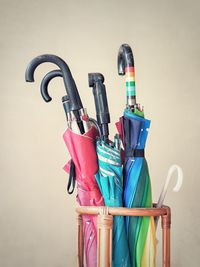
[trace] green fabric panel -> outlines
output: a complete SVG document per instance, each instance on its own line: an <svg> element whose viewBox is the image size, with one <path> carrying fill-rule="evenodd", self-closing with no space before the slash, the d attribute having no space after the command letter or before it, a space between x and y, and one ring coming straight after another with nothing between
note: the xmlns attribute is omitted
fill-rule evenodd
<svg viewBox="0 0 200 267"><path fill-rule="evenodd" d="M137 231L137 242L135 251L136 255L136 266L139 267L140 267L141 258L143 254L144 248L145 243L149 225L149 218L144 217L140 217L140 224L138 224ZM148 169L147 163L145 159L144 158L142 170L141 174L145 180L145 187L143 193L142 199L142 203L141 207L148 207L147 202L149 195L149 190L150 192L151 188L149 188L150 183L150 179Z"/></svg>
<svg viewBox="0 0 200 267"><path fill-rule="evenodd" d="M142 221L139 234L138 237L138 241L136 251L137 266L139 267L141 265L141 261L143 253L146 240L147 233L149 228L150 217L142 217ZM146 204L145 206L147 207L151 206L151 191L150 182L149 180L148 186L148 190L147 195Z"/></svg>
<svg viewBox="0 0 200 267"><path fill-rule="evenodd" d="M143 236L139 236L140 231L143 220L144 220L143 217L130 217L129 236L129 247L134 249L131 252L131 257L132 255L131 261L132 267L140 267L137 263L137 254L142 256L147 233L148 227L149 220L146 226L146 223L145 226L147 230L144 229L144 234ZM143 162L139 179L135 196L134 198L132 207L148 207L146 206L148 195L148 193L151 188L149 189L150 180L148 172L148 168L146 160L144 158ZM140 246L139 248L138 243L138 242L141 237ZM134 244L131 243L134 241ZM140 263L140 258L139 261Z"/></svg>
<svg viewBox="0 0 200 267"><path fill-rule="evenodd" d="M144 118L144 111L139 111L136 107L136 110L135 108L133 113L136 115L140 116L140 117Z"/></svg>

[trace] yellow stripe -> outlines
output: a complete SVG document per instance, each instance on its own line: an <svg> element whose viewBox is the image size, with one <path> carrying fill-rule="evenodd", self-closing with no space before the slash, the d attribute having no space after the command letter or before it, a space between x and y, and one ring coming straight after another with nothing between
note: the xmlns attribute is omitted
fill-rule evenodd
<svg viewBox="0 0 200 267"><path fill-rule="evenodd" d="M125 81L127 82L134 81L135 81L135 77L126 77Z"/></svg>
<svg viewBox="0 0 200 267"><path fill-rule="evenodd" d="M155 227L154 218L152 217L150 217L150 220L149 227L145 244L144 249L143 255L141 261L141 267L155 267L156 265L156 236Z"/></svg>

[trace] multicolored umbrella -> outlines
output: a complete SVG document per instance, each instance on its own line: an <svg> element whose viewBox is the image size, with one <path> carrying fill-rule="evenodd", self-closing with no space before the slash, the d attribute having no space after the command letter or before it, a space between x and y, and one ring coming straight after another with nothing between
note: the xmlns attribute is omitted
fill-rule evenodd
<svg viewBox="0 0 200 267"><path fill-rule="evenodd" d="M98 158L99 169L96 175L96 180L99 186L101 192L103 196L105 205L113 207L122 207L123 181L122 167L121 156L121 147L120 143L119 135L116 135L113 144L108 138L108 123L110 122L110 118L107 99L105 87L103 83L104 79L103 75L98 73L89 73L89 86L93 87L93 91L97 116L97 120L100 130L100 137L97 143L96 147ZM125 228L125 224L124 217L120 216L115 216L114 219L113 227L112 266L117 267L130 267L130 260L129 251L126 233Z"/></svg>
<svg viewBox="0 0 200 267"><path fill-rule="evenodd" d="M118 124L118 128L123 138L125 152L124 173L124 206L130 208L139 207L144 207L148 208L152 207L151 183L146 159L144 153L145 145L150 125L150 121L144 118L143 108L136 102L135 79L134 62L132 51L130 47L126 44L124 44L119 48L118 61L118 71L120 75L126 75L126 90L127 104L123 118L120 119L121 123ZM132 267L151 267L155 266L156 246L156 241L154 219L153 217L127 217L126 220L127 231Z"/></svg>

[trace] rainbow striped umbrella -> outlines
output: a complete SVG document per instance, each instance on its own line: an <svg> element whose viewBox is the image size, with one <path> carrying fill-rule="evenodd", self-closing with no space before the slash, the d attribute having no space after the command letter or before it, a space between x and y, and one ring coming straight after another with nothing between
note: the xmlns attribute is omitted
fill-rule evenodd
<svg viewBox="0 0 200 267"><path fill-rule="evenodd" d="M136 102L135 80L134 63L133 55L131 49L127 44L123 44L120 48L118 56L118 70L120 75L126 75L126 89L127 105L122 119L121 117L120 132L122 134L125 152L124 173L124 178L125 182L124 187L124 203L125 207L134 208L146 207L148 208L152 207L151 183L148 168L147 162L144 155L144 150L150 124L150 121L144 118L144 113L142 108ZM156 242L154 219L153 217L126 217L126 224L132 267L151 267L155 266Z"/></svg>

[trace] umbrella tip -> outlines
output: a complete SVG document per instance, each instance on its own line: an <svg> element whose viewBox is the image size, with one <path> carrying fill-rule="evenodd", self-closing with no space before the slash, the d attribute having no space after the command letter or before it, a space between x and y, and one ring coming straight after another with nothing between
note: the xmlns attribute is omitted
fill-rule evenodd
<svg viewBox="0 0 200 267"><path fill-rule="evenodd" d="M27 82L34 82L34 78L33 80L27 79L24 80Z"/></svg>
<svg viewBox="0 0 200 267"><path fill-rule="evenodd" d="M25 81L28 82L34 82L35 81L34 78L33 73L30 72L28 67L25 73Z"/></svg>

